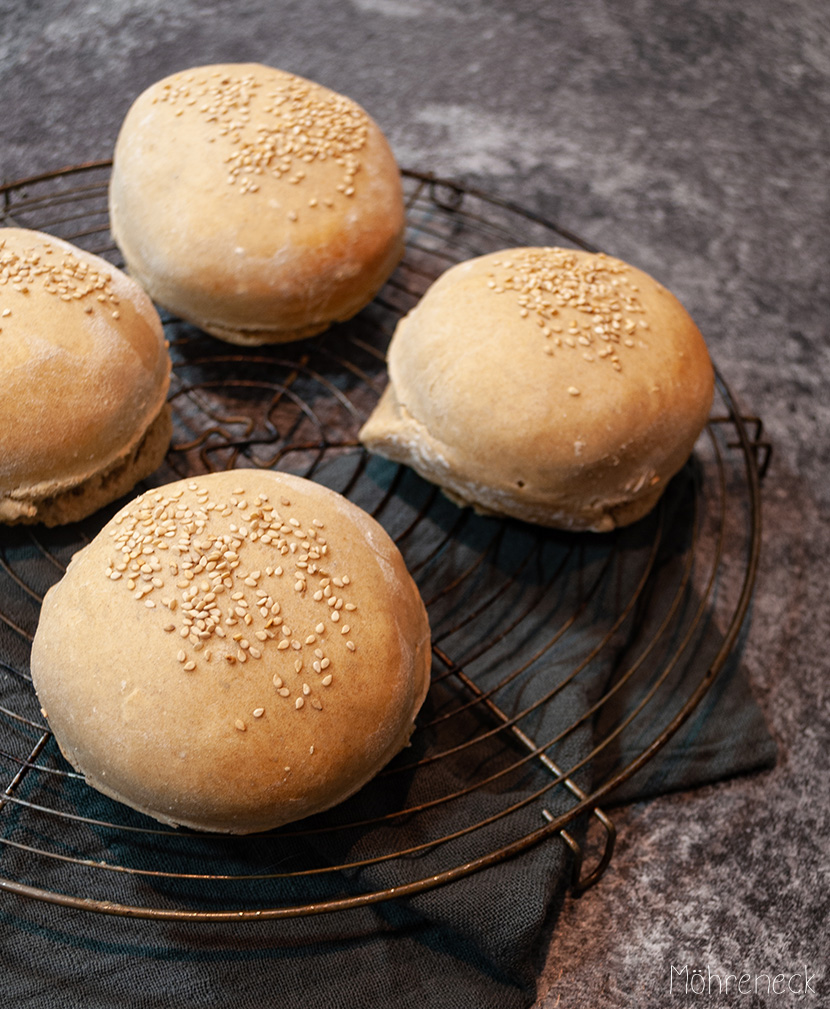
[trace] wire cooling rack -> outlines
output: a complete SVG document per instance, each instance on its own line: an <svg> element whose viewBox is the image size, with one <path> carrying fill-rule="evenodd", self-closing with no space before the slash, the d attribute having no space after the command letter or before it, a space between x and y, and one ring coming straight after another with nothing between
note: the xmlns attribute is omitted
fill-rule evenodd
<svg viewBox="0 0 830 1009"><path fill-rule="evenodd" d="M463 259L514 245L588 245L554 223L469 187L416 172L403 172L409 217L405 258L375 302L350 322L296 345L238 351L167 315L163 317L174 365L171 392L175 434L165 464L141 489L193 474L241 466L282 469L325 483L357 502L381 522L397 542L428 606L434 641L433 683L410 747L357 796L328 813L265 835L227 839L168 829L92 791L62 759L39 709L29 674L29 651L44 593L61 576L72 554L94 536L118 505L65 529L13 528L0 530L0 889L35 898L110 914L181 920L243 920L314 914L414 894L454 881L542 844L568 845L574 866L573 887L577 891L597 881L612 856L615 828L599 806L648 763L693 712L736 649L752 592L760 543L759 482L770 456L759 419L742 417L720 373L712 415L689 463L671 484L656 511L634 526L604 536L568 534L480 516L458 508L406 468L368 456L356 435L385 386L385 350L397 321L445 268ZM48 231L122 265L108 229L106 196L110 165L102 161L2 186L3 224ZM601 840L594 869L582 870L582 839L590 821Z"/></svg>

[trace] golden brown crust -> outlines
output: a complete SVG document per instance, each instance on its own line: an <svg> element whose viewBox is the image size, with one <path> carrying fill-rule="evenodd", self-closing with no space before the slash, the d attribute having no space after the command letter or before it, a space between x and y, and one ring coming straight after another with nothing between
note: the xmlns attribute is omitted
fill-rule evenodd
<svg viewBox="0 0 830 1009"><path fill-rule="evenodd" d="M403 254L404 211L399 171L388 144L375 123L354 102L312 82L259 64L231 64L195 68L158 81L135 100L123 123L116 145L110 191L111 228L131 274L148 290L156 302L222 339L250 345L303 338L354 315L377 293Z"/></svg>
<svg viewBox="0 0 830 1009"><path fill-rule="evenodd" d="M509 249L457 265L441 276L397 329L388 352L389 387L359 436L372 451L409 465L444 488L453 499L482 511L564 528L604 531L636 520L653 507L671 477L683 465L707 419L713 395L713 371L703 338L678 300L646 273L610 257L568 249Z"/></svg>
<svg viewBox="0 0 830 1009"><path fill-rule="evenodd" d="M376 522L338 494L300 478L255 470L237 470L174 483L146 493L122 510L72 562L64 579L47 594L32 651L33 681L56 738L67 759L99 790L164 822L211 831L242 833L264 830L327 808L356 791L405 745L428 686L430 662L429 629L422 601L396 547Z"/></svg>
<svg viewBox="0 0 830 1009"><path fill-rule="evenodd" d="M0 229L0 370L3 374L4 394L0 399L0 522L72 521L117 498L160 463L171 429L165 410L171 364L158 314L144 291L131 279L103 260L54 237L23 229Z"/></svg>

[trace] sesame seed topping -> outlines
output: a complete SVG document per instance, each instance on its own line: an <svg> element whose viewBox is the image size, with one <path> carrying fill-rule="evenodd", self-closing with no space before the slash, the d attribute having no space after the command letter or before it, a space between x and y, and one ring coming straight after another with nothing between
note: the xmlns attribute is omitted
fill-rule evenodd
<svg viewBox="0 0 830 1009"><path fill-rule="evenodd" d="M626 329L630 334L636 326L647 329L648 323L643 317L633 321L630 316L642 316L645 311L639 297L637 286L632 282L631 268L626 264L601 254L586 254L566 249L551 247L514 250L509 261L492 259L493 268L484 280L487 289L497 294L511 292L517 299L519 317L533 321L546 340L563 329L556 317L565 314L569 335L563 339L555 338L556 346L593 348L598 343L619 344L622 312L627 314ZM583 356L591 363L598 359L594 354L586 352ZM555 354L549 344L543 348L550 357ZM619 360L611 362L619 371ZM608 355L599 355L599 360L604 360Z"/></svg>
<svg viewBox="0 0 830 1009"><path fill-rule="evenodd" d="M254 503L243 499L240 488L233 494L234 509L245 507L246 525L227 522L232 513L231 499L214 499L209 488L192 479L187 485L140 496L118 516L111 534L113 549L102 566L102 576L122 586L149 610L159 607L172 618L162 625L167 632L179 631L184 646L177 650L177 660L187 672L197 669L197 653L207 661L224 659L227 668L260 659L272 640L277 650L294 649L292 676L311 665L326 686L332 682L330 673L322 675L332 665L319 646L326 630L321 615L329 611L333 622L339 622L341 609L354 613L356 606L347 601L349 577L333 577L318 565L325 545L311 527L322 528L302 515L279 514L260 497ZM250 544L269 537L269 548L296 552L294 585L301 587L306 601L296 612L288 609L295 631L283 623L282 606L297 606L289 585L279 592L281 567L245 567ZM310 696L310 685L284 683L284 676L273 676L274 687L280 696ZM325 603L312 626L307 608ZM161 551L172 546L174 559L162 561ZM342 624L342 635L354 633L352 624ZM220 608L219 601L226 592L230 606ZM346 648L355 650L351 639ZM310 664L304 657L313 654Z"/></svg>
<svg viewBox="0 0 830 1009"><path fill-rule="evenodd" d="M166 83L156 97L156 102L171 105L174 115L199 115L215 126L211 139L224 138L231 143L230 153L225 156L229 185L238 186L240 193L255 191L259 187L250 176L268 176L291 185L301 185L306 175L305 166L315 160L332 160L342 168L341 180L336 189L348 196L353 190L353 180L360 166L357 155L365 143L368 130L368 117L353 101L288 74L273 70L268 81L254 80L252 75L225 75L221 78L198 82L181 75ZM314 207L317 198L309 198ZM323 203L332 204L327 196Z"/></svg>
<svg viewBox="0 0 830 1009"><path fill-rule="evenodd" d="M26 296L35 286L62 301L86 301L84 311L90 315L98 305L102 308L117 305L118 301L112 285L112 275L108 272L101 272L91 263L81 258L69 249L54 250L50 245L18 249L11 249L7 241L1 241L0 246L0 282L18 294ZM5 305L0 313L4 319L12 316L12 309ZM120 317L118 310L109 307L109 316L117 321Z"/></svg>
<svg viewBox="0 0 830 1009"><path fill-rule="evenodd" d="M240 719L237 719L234 724L235 724L235 728L239 731L246 731L247 726L246 726L245 722Z"/></svg>

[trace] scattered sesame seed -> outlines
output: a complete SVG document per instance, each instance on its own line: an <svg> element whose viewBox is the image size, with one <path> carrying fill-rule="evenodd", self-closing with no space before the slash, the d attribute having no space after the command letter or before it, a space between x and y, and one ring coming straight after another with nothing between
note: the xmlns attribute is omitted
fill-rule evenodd
<svg viewBox="0 0 830 1009"><path fill-rule="evenodd" d="M334 594L333 588L342 591L349 583L347 576L331 577L316 564L325 552L323 539L311 529L304 534L298 519L288 516L282 518L260 497L249 507L238 489L234 498L237 509L245 508L249 525L238 527L229 522L219 533L210 526L232 514L226 503L209 500L208 490L192 480L187 487L201 502L190 508L181 489L139 496L128 513L119 516L112 534L116 550L107 560L104 570L106 578L129 585L134 597L150 607L161 605L182 616L178 629L173 621L164 625L167 632L178 630L190 649L210 659L211 651L201 652L212 637L226 638L225 626L238 646L234 654L222 654L229 665L261 658L268 640L276 638L278 651L293 648L298 653L294 661L296 673L303 668L302 648L310 647L315 655L314 672L322 673L331 663L316 644L326 628L322 621L294 637L290 628L281 625L280 605L260 583L264 573L259 570L246 571L239 564L244 542L264 537L270 529L280 550L296 552L295 585L300 592L312 587L315 599L327 599L334 623L339 621L339 610L353 611L357 607ZM167 565L181 595L150 599L144 597L165 585L159 551L171 546L176 556ZM196 669L196 662L182 649L178 651L179 662L187 669ZM227 591L231 607L225 616L216 603L219 596ZM301 543L283 540L286 530L293 532ZM269 567L264 572L270 579L283 569ZM273 680L278 691L288 690L278 676ZM340 628L343 636L351 632L349 624Z"/></svg>
<svg viewBox="0 0 830 1009"><path fill-rule="evenodd" d="M589 255L561 248L530 248L517 252L510 264L497 259L492 260L493 270L485 280L486 288L495 293L512 292L517 298L517 309L520 317L533 320L546 338L563 330L561 323L551 320L562 311L568 313L567 327L570 334L564 340L564 345L592 347L597 339L612 343L618 341L624 311L629 315L641 315L644 310L639 298L637 285L632 282L630 268L625 264L601 254ZM636 323L627 317L626 330L631 333L636 325L647 327L647 320L641 319ZM552 356L553 350L547 346L544 351ZM592 362L598 359L593 355L585 359ZM562 346L563 342L556 338L555 346Z"/></svg>

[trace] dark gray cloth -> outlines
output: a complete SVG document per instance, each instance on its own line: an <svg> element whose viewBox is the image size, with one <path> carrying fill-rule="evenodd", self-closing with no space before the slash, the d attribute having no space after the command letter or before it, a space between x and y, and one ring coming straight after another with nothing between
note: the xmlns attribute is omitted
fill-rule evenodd
<svg viewBox="0 0 830 1009"><path fill-rule="evenodd" d="M518 1009L533 1002L540 938L554 926L574 868L564 841L554 834L516 856L419 895L333 913L272 921L200 924L116 918L0 894L0 962L4 964L5 1003L14 1009L160 1009L167 1006L401 1009ZM399 529L404 529L407 509L421 515L422 544L405 544L429 606L437 645L510 717L525 712L517 725L584 788L609 780L650 744L667 714L688 695L688 681L722 643L717 620L702 620L692 663L677 663L663 685L659 712L614 734L666 661L662 651L642 662L643 644L665 618L668 597L679 629L700 604L693 585L671 597L678 560L686 555L692 470L675 481L660 514L617 538L612 548L602 537L570 537L464 515L409 474L396 487ZM165 871L260 873L275 864L327 865L360 860L384 849L417 847L436 836L461 835L403 858L295 881L223 883L92 872L90 896L155 907L269 906L276 896L309 901L393 887L469 861L546 827L545 810L554 817L572 806L573 800L510 732L436 660L434 687L420 720L424 726L398 764L440 752L449 738L462 745L455 756L380 777L324 821L346 823L370 819L395 788L408 806L428 805L415 815L337 833L255 839L240 847L233 840L182 836L181 843L115 831L103 826L72 827L10 801L1 812L0 876L63 892L71 873L61 861L36 858L12 844L23 843L126 865L136 862ZM742 673L739 646L685 725L640 773L606 796L610 805L770 766L775 750ZM27 584L42 587L57 576L57 567L20 532L4 535L1 706L19 717L0 718L0 750L14 753L39 717L27 679L26 636L37 604L9 574L27 569ZM486 559L471 582L492 583L494 571L509 571L505 599L491 619L522 612L519 628L480 653L482 626L475 621L457 629L458 598L439 589L478 556ZM15 797L105 822L113 818L113 805L75 780L30 774ZM360 494L386 493L396 478L395 468L373 461ZM493 787L478 787L459 802L428 804L496 773ZM49 557L71 553L72 533L50 535ZM348 462L315 475L334 486L347 477ZM656 557L651 554L658 520L672 526ZM641 572L649 569L649 589L627 610ZM442 543L440 566L428 560L432 542ZM582 817L568 828L579 840L587 823ZM64 767L56 753L45 752L45 766ZM452 734L447 738L440 716L449 711ZM622 676L624 688L606 692ZM591 752L611 735L614 743ZM594 717L584 715L601 699Z"/></svg>

